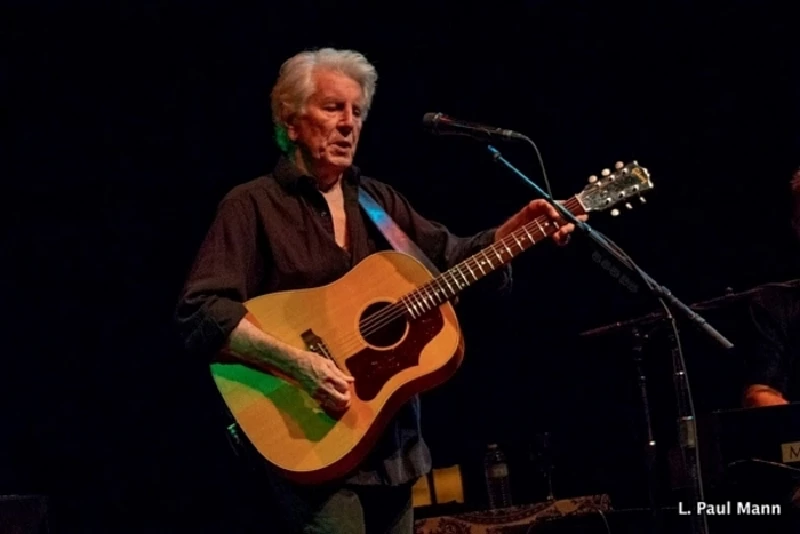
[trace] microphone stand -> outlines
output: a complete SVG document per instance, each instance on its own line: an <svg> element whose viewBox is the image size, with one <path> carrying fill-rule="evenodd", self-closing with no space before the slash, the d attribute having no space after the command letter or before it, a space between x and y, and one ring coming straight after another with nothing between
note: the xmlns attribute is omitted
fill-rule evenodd
<svg viewBox="0 0 800 534"><path fill-rule="evenodd" d="M664 308L673 328L673 373L677 399L679 440L685 469L693 487L689 509L696 509L696 502L704 502L704 493L697 445L696 418L685 365L681 349L676 322L670 311L673 308L725 348L732 349L734 345L710 325L700 316L677 298L667 289L659 284L630 259L625 253L601 234L577 218L567 209L555 200L507 160L502 155L493 145L487 146L494 160L501 163L519 177L559 211L564 219L573 224L609 255L615 258L624 266L639 277L642 282L659 301ZM697 534L704 534L708 532L707 522L704 514L692 514L692 533Z"/></svg>
<svg viewBox="0 0 800 534"><path fill-rule="evenodd" d="M656 442L652 427L647 386L647 377L642 366L642 355L645 343L649 338L648 334L642 334L638 328L634 328L631 333L634 341L633 358L636 368L642 404L642 413L645 436L645 447L644 447L648 495L651 512L651 526L653 534L660 534L662 530L661 512L657 495L657 486L656 467L657 455Z"/></svg>

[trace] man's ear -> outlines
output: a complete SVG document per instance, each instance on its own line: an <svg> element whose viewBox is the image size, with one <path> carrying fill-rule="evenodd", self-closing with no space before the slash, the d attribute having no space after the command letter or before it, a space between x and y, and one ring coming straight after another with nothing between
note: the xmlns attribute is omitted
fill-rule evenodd
<svg viewBox="0 0 800 534"><path fill-rule="evenodd" d="M295 127L290 123L286 123L286 130L288 139L293 143L297 141L297 131Z"/></svg>
<svg viewBox="0 0 800 534"><path fill-rule="evenodd" d="M288 139L293 142L297 141L298 134L296 126L296 123L298 116L296 113L288 113L285 119L284 123L286 130Z"/></svg>

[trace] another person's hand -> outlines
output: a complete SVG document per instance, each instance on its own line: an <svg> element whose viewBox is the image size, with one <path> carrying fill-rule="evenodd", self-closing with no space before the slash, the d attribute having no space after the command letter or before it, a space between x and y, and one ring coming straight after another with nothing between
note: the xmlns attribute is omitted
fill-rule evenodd
<svg viewBox="0 0 800 534"><path fill-rule="evenodd" d="M789 403L780 392L766 385L752 385L746 389L744 397L744 403L746 407L760 407L785 405Z"/></svg>

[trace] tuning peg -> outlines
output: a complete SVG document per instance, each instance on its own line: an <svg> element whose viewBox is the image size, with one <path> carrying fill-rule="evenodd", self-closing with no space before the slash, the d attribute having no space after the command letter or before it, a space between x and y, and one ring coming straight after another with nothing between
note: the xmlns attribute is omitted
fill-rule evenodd
<svg viewBox="0 0 800 534"><path fill-rule="evenodd" d="M639 200L641 204L646 204L647 202L646 198L642 197L639 197Z"/></svg>
<svg viewBox="0 0 800 534"><path fill-rule="evenodd" d="M631 209L634 207L629 203L631 202L626 202L625 204L625 208L627 209Z"/></svg>
<svg viewBox="0 0 800 534"><path fill-rule="evenodd" d="M620 212L619 211L619 210L615 208L611 210L610 213L611 216L614 217L618 216Z"/></svg>
<svg viewBox="0 0 800 534"><path fill-rule="evenodd" d="M635 165L638 165L638 160L634 160L631 162Z"/></svg>
<svg viewBox="0 0 800 534"><path fill-rule="evenodd" d="M606 168L601 171L601 175L605 177L610 175L610 170L607 168Z"/></svg>
<svg viewBox="0 0 800 534"><path fill-rule="evenodd" d="M591 175L589 178L588 182L591 184L597 182L598 178L596 175Z"/></svg>
<svg viewBox="0 0 800 534"><path fill-rule="evenodd" d="M621 169L624 167L624 163L621 161L617 161L615 164L615 168L617 169Z"/></svg>

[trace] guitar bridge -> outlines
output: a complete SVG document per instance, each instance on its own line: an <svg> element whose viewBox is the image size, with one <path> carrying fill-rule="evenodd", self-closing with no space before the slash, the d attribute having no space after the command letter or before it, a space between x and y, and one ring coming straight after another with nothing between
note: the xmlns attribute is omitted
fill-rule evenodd
<svg viewBox="0 0 800 534"><path fill-rule="evenodd" d="M326 358L333 360L329 350L320 336L316 335L310 328L301 334L302 339L308 350L317 353Z"/></svg>

